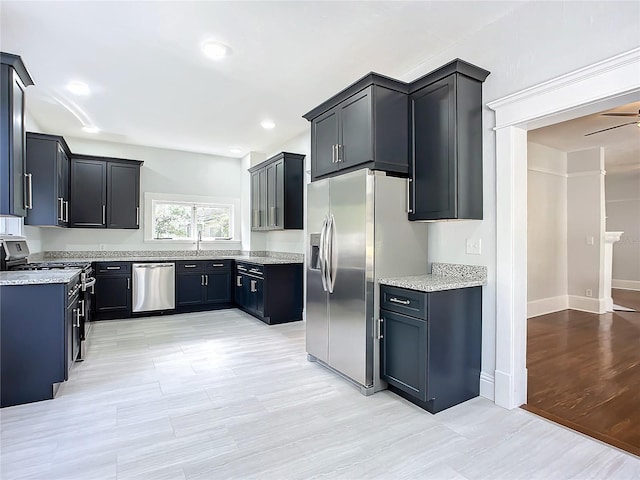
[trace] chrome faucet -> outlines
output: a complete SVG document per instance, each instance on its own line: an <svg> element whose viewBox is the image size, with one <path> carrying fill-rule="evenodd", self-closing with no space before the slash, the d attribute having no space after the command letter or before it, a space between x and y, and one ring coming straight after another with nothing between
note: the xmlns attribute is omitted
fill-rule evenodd
<svg viewBox="0 0 640 480"><path fill-rule="evenodd" d="M202 230L198 230L197 241L197 252L201 251L200 250L200 246L202 239Z"/></svg>

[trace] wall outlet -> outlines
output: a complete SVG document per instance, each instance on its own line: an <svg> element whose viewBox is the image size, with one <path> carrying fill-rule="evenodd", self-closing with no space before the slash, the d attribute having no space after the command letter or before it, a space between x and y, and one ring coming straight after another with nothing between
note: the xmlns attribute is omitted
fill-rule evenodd
<svg viewBox="0 0 640 480"><path fill-rule="evenodd" d="M481 239L467 239L466 242L466 253L469 254L476 255L480 255L481 253Z"/></svg>
<svg viewBox="0 0 640 480"><path fill-rule="evenodd" d="M592 297L593 295L592 289L586 289L585 293L587 297Z"/></svg>
<svg viewBox="0 0 640 480"><path fill-rule="evenodd" d="M586 245L594 245L594 237L592 236L587 236L586 239Z"/></svg>
<svg viewBox="0 0 640 480"><path fill-rule="evenodd" d="M101 251L104 251L105 249L105 244L100 244L99 247Z"/></svg>

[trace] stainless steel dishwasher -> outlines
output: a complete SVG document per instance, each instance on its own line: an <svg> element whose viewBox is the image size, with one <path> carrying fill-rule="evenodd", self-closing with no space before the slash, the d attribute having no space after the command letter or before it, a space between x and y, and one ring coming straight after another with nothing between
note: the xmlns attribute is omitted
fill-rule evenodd
<svg viewBox="0 0 640 480"><path fill-rule="evenodd" d="M132 312L143 312L175 309L175 263L134 263L132 266L133 275L132 302Z"/></svg>

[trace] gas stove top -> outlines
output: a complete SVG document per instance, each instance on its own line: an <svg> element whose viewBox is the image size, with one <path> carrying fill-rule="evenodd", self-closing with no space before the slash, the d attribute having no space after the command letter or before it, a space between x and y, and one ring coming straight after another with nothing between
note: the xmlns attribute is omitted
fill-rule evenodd
<svg viewBox="0 0 640 480"><path fill-rule="evenodd" d="M87 271L91 269L91 263L87 262L60 262L48 261L46 262L42 262L26 263L18 265L11 267L11 270L15 271L16 270L42 270L65 269L71 269L75 268Z"/></svg>

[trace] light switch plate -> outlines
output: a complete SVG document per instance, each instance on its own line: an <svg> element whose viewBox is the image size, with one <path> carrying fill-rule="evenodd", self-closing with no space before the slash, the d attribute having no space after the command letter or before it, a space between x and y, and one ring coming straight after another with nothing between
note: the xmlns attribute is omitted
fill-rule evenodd
<svg viewBox="0 0 640 480"><path fill-rule="evenodd" d="M482 248L481 242L482 244L481 239L467 239L466 242L466 252L467 254L476 255L480 255L481 253L481 246Z"/></svg>

